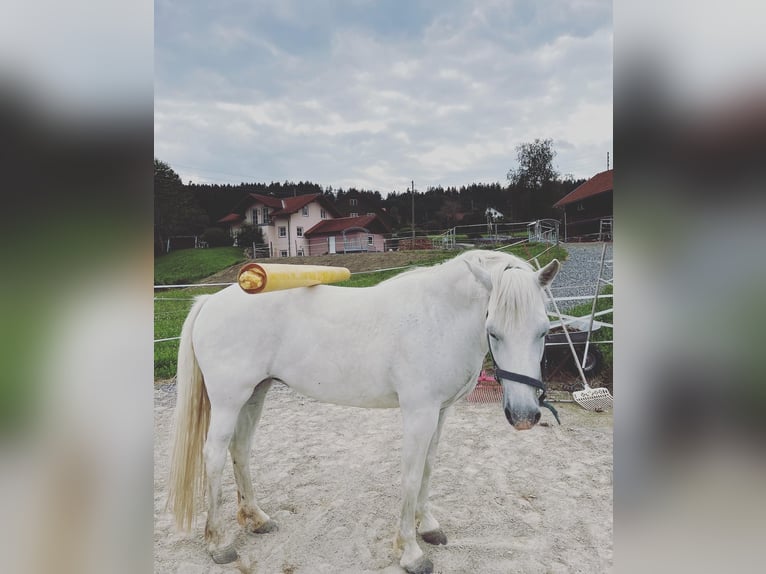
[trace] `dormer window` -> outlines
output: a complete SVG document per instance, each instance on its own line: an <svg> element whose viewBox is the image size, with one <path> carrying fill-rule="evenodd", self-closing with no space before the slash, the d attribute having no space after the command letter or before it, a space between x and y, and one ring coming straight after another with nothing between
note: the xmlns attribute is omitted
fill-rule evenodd
<svg viewBox="0 0 766 574"><path fill-rule="evenodd" d="M309 213L309 209L308 205L302 207L302 214L304 217L308 217Z"/></svg>
<svg viewBox="0 0 766 574"><path fill-rule="evenodd" d="M353 198L349 200L350 207L351 206L356 206L357 204L357 199Z"/></svg>

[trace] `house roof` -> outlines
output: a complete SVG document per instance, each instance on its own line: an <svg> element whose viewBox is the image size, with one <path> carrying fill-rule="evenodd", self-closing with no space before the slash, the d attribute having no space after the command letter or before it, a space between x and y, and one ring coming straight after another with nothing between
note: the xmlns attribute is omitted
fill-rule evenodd
<svg viewBox="0 0 766 574"><path fill-rule="evenodd" d="M561 207L606 192L613 191L613 169L611 169L597 174L576 188L571 192L555 203L553 207Z"/></svg>
<svg viewBox="0 0 766 574"><path fill-rule="evenodd" d="M239 207L249 200L250 205L256 201L261 203L275 210L271 214L272 217L288 215L296 212L315 200L335 216L341 215L336 209L322 194L316 193L284 198L281 199L277 197L251 193L240 203Z"/></svg>
<svg viewBox="0 0 766 574"><path fill-rule="evenodd" d="M246 197L244 201L251 200L255 200L269 207L276 209L282 209L282 200L274 196L270 196L253 193L249 193ZM248 202L252 204L252 201Z"/></svg>
<svg viewBox="0 0 766 574"><path fill-rule="evenodd" d="M230 213L222 218L221 218L216 222L221 223L230 223L242 221L244 219L242 215L235 213Z"/></svg>
<svg viewBox="0 0 766 574"><path fill-rule="evenodd" d="M321 194L311 194L307 195L303 195L285 198L280 200L281 202L281 209L278 209L272 213L272 216L286 215L297 212L298 210L321 197Z"/></svg>
<svg viewBox="0 0 766 574"><path fill-rule="evenodd" d="M380 233L387 233L390 231L383 221L376 215L364 215L366 216L348 217L324 220L318 223L310 229L304 232L304 236L324 234L337 233L352 228L363 228Z"/></svg>

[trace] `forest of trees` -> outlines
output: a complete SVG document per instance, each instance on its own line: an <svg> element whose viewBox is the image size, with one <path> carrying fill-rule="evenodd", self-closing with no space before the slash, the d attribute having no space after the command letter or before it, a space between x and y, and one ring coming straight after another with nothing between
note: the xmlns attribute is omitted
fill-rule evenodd
<svg viewBox="0 0 766 574"><path fill-rule="evenodd" d="M562 213L552 205L586 180L560 176L553 167L554 152L551 140L536 140L517 147L517 167L507 172L507 185L478 183L454 187L434 186L415 190L415 227L426 231L485 222L485 210L490 206L503 213L506 221L527 221L543 218L561 219ZM338 201L350 194L365 198L369 204L388 214L396 229L411 229L411 194L408 189L389 193L384 198L379 191L353 188L335 189L310 182L287 182L224 184L183 184L178 176L167 163L155 159L155 238L161 240L172 235L199 234L233 210L240 201L250 193L286 197L320 192L332 201Z"/></svg>

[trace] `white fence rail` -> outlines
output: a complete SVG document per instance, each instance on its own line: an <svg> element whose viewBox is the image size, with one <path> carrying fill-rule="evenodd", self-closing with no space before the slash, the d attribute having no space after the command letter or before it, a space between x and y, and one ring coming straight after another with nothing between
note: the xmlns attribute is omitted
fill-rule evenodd
<svg viewBox="0 0 766 574"><path fill-rule="evenodd" d="M377 234L358 228L336 233L332 236L316 237L301 237L290 240L283 238L264 244L248 247L248 256L256 258L271 258L312 256L369 252L383 252L405 250L448 250L470 247L490 247L507 246L524 241L556 245L559 241L559 222L551 219L544 219L530 222L503 222L489 221L485 224L460 225L444 230L425 231L417 230L414 234L405 230L397 234Z"/></svg>
<svg viewBox="0 0 766 574"><path fill-rule="evenodd" d="M215 283L207 283L172 285L154 285L155 291L159 291L175 289L195 289L231 286L234 282L219 282ZM554 297L555 302L569 302L579 300L593 300L593 294L583 296L574 296ZM356 272L351 275L368 274L396 270L404 270L414 266L403 266ZM191 301L195 298L191 295L187 297L169 297L155 296L153 301ZM563 315L566 325L576 324L584 320L589 316L581 317L574 317L570 315ZM158 343L179 340L180 336L154 339L154 343ZM602 327L614 327L611 323L600 321L594 321L594 329ZM611 313L612 308L604 311L596 312L593 317L599 317ZM552 245L529 259L531 262L553 247ZM608 294L601 294L598 298L612 299L614 295ZM495 249L500 251L515 244L508 244ZM611 344L611 341L598 341L598 344ZM176 313L187 313L188 309L184 308ZM557 321L552 323L552 327L562 323ZM546 345L557 345L557 343L546 343ZM155 320L158 312L155 308ZM571 287L558 287L562 289ZM522 238L521 242L527 241Z"/></svg>

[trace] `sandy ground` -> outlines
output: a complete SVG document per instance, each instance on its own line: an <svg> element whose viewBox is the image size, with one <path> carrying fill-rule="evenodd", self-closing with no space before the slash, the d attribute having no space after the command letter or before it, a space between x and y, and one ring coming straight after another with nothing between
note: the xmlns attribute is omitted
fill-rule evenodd
<svg viewBox="0 0 766 574"><path fill-rule="evenodd" d="M155 572L172 574L233 573L247 572L255 574L402 573L393 544L400 508L400 466L401 418L398 409L368 410L317 403L277 384L270 390L254 442L251 465L260 505L279 525L279 531L261 535L245 535L236 522L236 489L229 461L224 472L224 513L240 554L240 561L220 567L208 559L203 540L204 514L200 514L191 533L177 533L165 508L170 433L175 395L174 385L158 385L155 389L155 521L154 544ZM612 413L590 413L573 404L558 404L562 426L544 409L542 423L550 423L522 433L511 429L498 405L462 401L453 407L445 424L431 488L433 510L449 540L447 546L420 545L434 564L434 573L602 573L612 569Z"/></svg>

